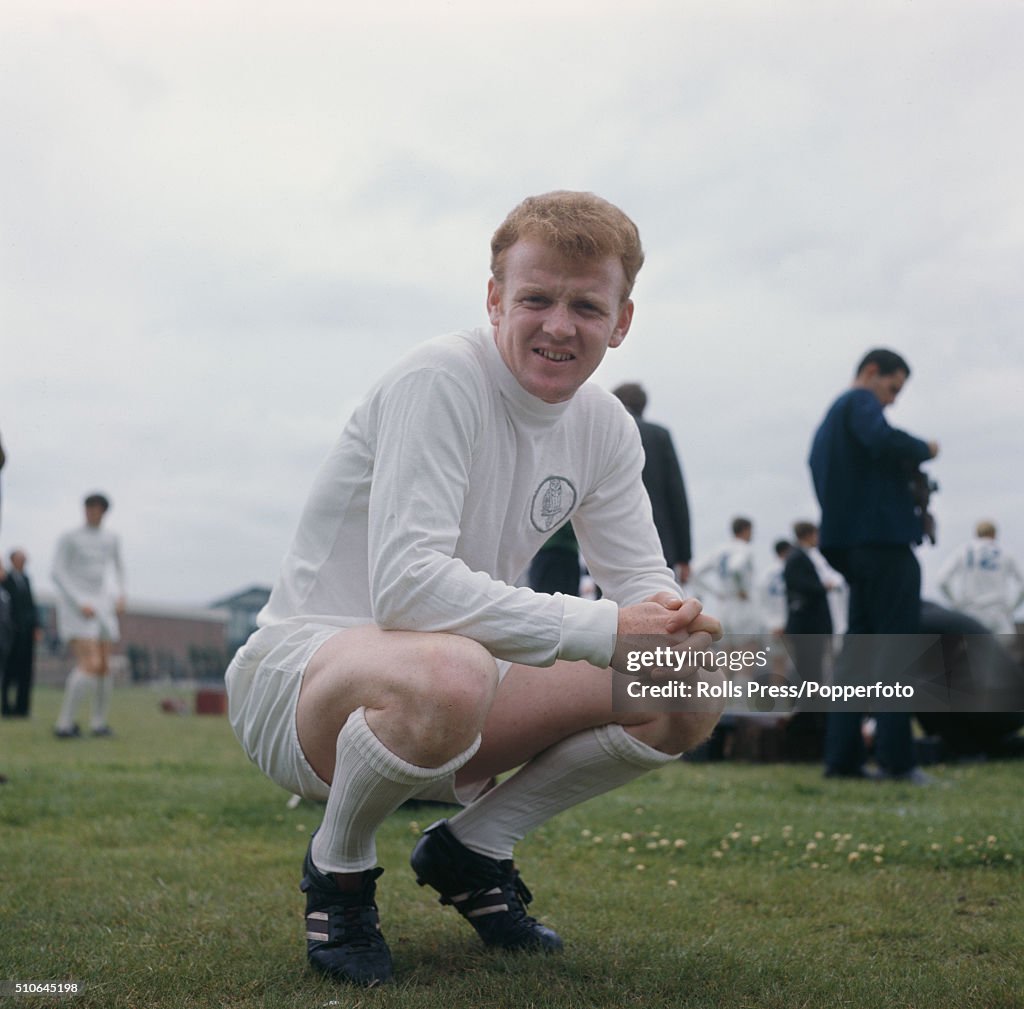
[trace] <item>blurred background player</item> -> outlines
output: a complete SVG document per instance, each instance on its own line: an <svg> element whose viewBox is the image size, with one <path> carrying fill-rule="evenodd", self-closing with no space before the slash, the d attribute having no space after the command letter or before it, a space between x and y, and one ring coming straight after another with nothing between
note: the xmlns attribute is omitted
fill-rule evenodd
<svg viewBox="0 0 1024 1009"><path fill-rule="evenodd" d="M753 524L751 520L741 516L732 521L733 538L693 564L690 574L690 589L699 597L710 596L718 613L725 633L728 637L754 637L761 632L761 623L755 596L755 570L752 544Z"/></svg>
<svg viewBox="0 0 1024 1009"><path fill-rule="evenodd" d="M93 735L103 736L112 734L107 722L112 687L109 671L110 646L119 639L119 615L124 611L124 580L118 536L101 527L111 504L103 494L91 494L84 501L85 525L66 533L58 541L52 574L57 590L57 620L59 637L70 645L74 663L66 685L62 706L54 731L59 739L80 736L80 729L74 720L78 707L90 695L93 699L91 727Z"/></svg>
<svg viewBox="0 0 1024 1009"><path fill-rule="evenodd" d="M1016 634L1014 613L1024 600L1024 579L1017 564L998 544L996 527L993 522L985 520L977 524L974 538L963 545L947 560L940 573L940 590L956 609L974 618L994 634Z"/></svg>

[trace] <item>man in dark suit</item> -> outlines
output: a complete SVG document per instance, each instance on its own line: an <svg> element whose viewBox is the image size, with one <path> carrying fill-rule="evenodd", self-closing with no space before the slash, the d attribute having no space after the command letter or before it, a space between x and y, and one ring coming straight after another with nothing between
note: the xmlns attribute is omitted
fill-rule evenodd
<svg viewBox="0 0 1024 1009"><path fill-rule="evenodd" d="M0 583L0 668L5 667L10 635L10 616L9 609L10 599L1 581ZM5 462L5 456L2 445L0 443L0 470L2 470ZM0 785L8 781L6 775L0 774ZM0 575L3 570L3 566L0 562Z"/></svg>
<svg viewBox="0 0 1024 1009"><path fill-rule="evenodd" d="M828 601L828 590L808 552L818 545L818 528L811 522L794 522L793 533L798 543L786 556L782 576L785 581L785 632L786 644L797 670L797 682L811 681L820 684L824 660L833 629Z"/></svg>
<svg viewBox="0 0 1024 1009"><path fill-rule="evenodd" d="M4 584L4 571L2 561L0 561L0 679L4 674L13 631L10 596ZM6 459L2 444L0 442L0 470L3 469ZM0 776L0 781L7 781L4 777ZM2 515L2 507L0 507L0 515ZM0 498L0 505L2 505L2 498ZM6 697L6 690L3 695Z"/></svg>
<svg viewBox="0 0 1024 1009"><path fill-rule="evenodd" d="M689 576L689 565L692 557L688 503L681 468L670 433L666 428L642 419L648 400L644 389L636 383L625 383L612 391L617 396L637 423L646 460L642 474L642 479L651 501L654 519L668 566L674 570L679 581L684 584Z"/></svg>
<svg viewBox="0 0 1024 1009"><path fill-rule="evenodd" d="M797 685L807 681L819 683L823 681L824 662L830 646L833 627L826 586L810 554L818 543L818 528L810 522L800 521L792 526L796 542L787 555L783 572L785 586L787 614L785 628L785 642L795 668ZM815 759L820 758L825 719L821 712L797 711L787 725L787 734L800 753Z"/></svg>
<svg viewBox="0 0 1024 1009"><path fill-rule="evenodd" d="M25 551L15 549L10 553L10 570L4 571L0 566L0 579L9 597L12 629L9 653L3 666L2 687L0 694L0 706L3 716L25 717L29 715L35 643L39 622L30 581L25 571L27 559ZM11 702L12 689L15 697Z"/></svg>
<svg viewBox="0 0 1024 1009"><path fill-rule="evenodd" d="M818 529L813 523L800 521L794 524L793 529L797 542L787 556L784 568L787 605L787 616L785 631L787 635L831 635L833 628L826 587L808 551L818 545Z"/></svg>
<svg viewBox="0 0 1024 1009"><path fill-rule="evenodd" d="M885 348L870 351L858 365L853 385L834 401L814 436L809 463L822 514L820 535L821 551L829 564L843 575L850 588L848 633L854 635L879 634L878 656L885 656L885 636L913 634L919 632L921 571L912 547L923 542L923 517L910 488L910 476L919 464L938 455L938 445L889 426L883 411L895 401L911 371L902 356ZM878 713L876 754L884 776L916 782L926 780L915 761L909 713ZM838 777L866 777L859 715L845 711L829 712L825 747L826 775Z"/></svg>

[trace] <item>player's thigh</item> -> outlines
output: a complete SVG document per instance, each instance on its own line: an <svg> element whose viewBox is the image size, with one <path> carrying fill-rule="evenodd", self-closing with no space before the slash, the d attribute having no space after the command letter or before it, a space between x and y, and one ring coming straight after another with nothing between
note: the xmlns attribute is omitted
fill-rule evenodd
<svg viewBox="0 0 1024 1009"><path fill-rule="evenodd" d="M102 675L106 669L106 660L103 650L103 645L98 639L76 638L69 643L76 666L91 676Z"/></svg>
<svg viewBox="0 0 1024 1009"><path fill-rule="evenodd" d="M478 643L457 635L382 630L372 624L337 631L313 655L305 667L296 710L296 728L302 748L313 768L328 781L334 765L337 736L351 713L361 706L367 709L367 720L383 743L402 755L402 742L416 736L424 723L437 717L483 722L497 683L497 664Z"/></svg>
<svg viewBox="0 0 1024 1009"><path fill-rule="evenodd" d="M637 739L668 754L687 751L708 736L720 716L725 702L721 699L722 673L716 669L695 671L694 676L712 688L705 699L687 704L686 709L667 711L656 708L617 711L613 702L613 681L618 678L624 686L635 678L580 662L558 662L548 669L513 665L501 683L485 723L481 749L459 774L460 782L476 781L515 768L549 747L584 730L614 723L626 727Z"/></svg>

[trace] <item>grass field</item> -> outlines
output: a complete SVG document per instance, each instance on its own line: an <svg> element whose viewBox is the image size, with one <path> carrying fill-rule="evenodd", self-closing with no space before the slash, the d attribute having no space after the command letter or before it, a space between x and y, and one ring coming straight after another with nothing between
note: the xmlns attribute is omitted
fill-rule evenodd
<svg viewBox="0 0 1024 1009"><path fill-rule="evenodd" d="M298 877L308 835L320 820L317 806L286 809L287 797L246 762L224 718L163 714L159 694L142 688L115 692L112 717L116 738L57 741L49 734L59 695L38 690L32 722L0 722L0 769L10 780L0 787L0 980L80 981L86 992L65 1005L80 1007L324 1007L620 1007L808 1007L997 1009L1024 1006L1024 763L994 763L938 768L936 787L825 782L815 766L679 764L561 816L521 844L518 862L537 899L531 909L564 935L566 952L550 958L486 952L458 916L416 885L406 861L417 832L439 815L435 809L401 810L381 830L380 912L396 961L396 984L370 992L339 987L306 970ZM55 1004L55 999L15 997L13 1008Z"/></svg>

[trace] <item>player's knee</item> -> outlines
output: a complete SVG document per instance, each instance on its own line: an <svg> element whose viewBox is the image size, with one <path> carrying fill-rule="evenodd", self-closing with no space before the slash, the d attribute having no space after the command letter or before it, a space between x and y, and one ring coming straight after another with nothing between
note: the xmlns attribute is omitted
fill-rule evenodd
<svg viewBox="0 0 1024 1009"><path fill-rule="evenodd" d="M455 723L467 722L481 725L493 701L498 680L496 663L492 656L478 643L467 638L443 634L433 644L428 680L446 716Z"/></svg>
<svg viewBox="0 0 1024 1009"><path fill-rule="evenodd" d="M421 665L412 684L412 696L405 699L409 716L409 732L424 762L442 763L464 750L476 739L492 703L497 685L497 668L493 657L479 644L469 639L450 635L439 635L427 642L420 657Z"/></svg>

